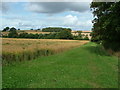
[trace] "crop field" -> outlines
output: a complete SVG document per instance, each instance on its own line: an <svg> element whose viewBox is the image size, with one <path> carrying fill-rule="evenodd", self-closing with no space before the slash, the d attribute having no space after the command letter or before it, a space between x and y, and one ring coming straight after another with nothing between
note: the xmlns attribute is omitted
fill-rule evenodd
<svg viewBox="0 0 120 90"><path fill-rule="evenodd" d="M51 55L65 51L70 49L74 47L77 47L84 44L88 43L90 41L71 40L67 40L51 39L23 39L7 38L2 38L2 54L3 64L10 63L14 61L18 61L29 60L37 58L35 57L46 56Z"/></svg>
<svg viewBox="0 0 120 90"><path fill-rule="evenodd" d="M46 34L55 33L53 32L43 32L32 30L21 30L16 32L19 34L24 32L25 33L31 34L29 33L34 34ZM2 34L7 35L10 33L7 31L5 32L1 32Z"/></svg>

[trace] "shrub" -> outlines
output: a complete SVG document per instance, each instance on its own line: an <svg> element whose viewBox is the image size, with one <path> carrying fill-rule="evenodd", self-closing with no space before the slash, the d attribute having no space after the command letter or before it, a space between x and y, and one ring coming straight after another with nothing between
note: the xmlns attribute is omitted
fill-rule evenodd
<svg viewBox="0 0 120 90"><path fill-rule="evenodd" d="M11 28L9 33L8 36L10 38L17 38L18 37L18 33L17 33L15 28Z"/></svg>

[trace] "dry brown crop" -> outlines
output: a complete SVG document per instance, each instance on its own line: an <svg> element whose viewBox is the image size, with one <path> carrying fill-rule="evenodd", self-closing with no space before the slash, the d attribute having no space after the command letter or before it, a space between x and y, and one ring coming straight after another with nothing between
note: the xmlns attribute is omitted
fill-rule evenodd
<svg viewBox="0 0 120 90"><path fill-rule="evenodd" d="M84 44L88 42L89 41L71 40L67 40L51 39L23 39L7 38L2 38L2 55L3 63L11 63L13 61L18 61L29 60L37 58L35 57L44 56L51 55L57 53L59 53L65 51L74 47L77 47Z"/></svg>

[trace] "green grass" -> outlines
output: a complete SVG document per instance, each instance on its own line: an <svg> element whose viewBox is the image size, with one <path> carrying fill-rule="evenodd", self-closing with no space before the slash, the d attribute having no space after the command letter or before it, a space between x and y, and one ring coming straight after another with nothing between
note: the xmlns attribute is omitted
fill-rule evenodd
<svg viewBox="0 0 120 90"><path fill-rule="evenodd" d="M72 49L68 51L54 55L45 57L41 57L37 59L29 61L17 62L11 65L7 66L3 66L3 88L117 88L118 86L118 62L117 58L113 56L109 56L101 47L102 46L97 45L94 43L89 43L87 44L77 48Z"/></svg>

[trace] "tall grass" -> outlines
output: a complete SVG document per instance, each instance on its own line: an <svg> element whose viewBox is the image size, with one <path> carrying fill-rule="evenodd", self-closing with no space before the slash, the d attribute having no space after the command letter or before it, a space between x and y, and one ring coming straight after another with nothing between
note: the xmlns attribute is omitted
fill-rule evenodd
<svg viewBox="0 0 120 90"><path fill-rule="evenodd" d="M43 39L45 40L41 39L19 39L7 38L3 38L2 41L2 56L3 64L13 63L11 62L16 61L21 61L34 59L41 56L46 56L51 55L62 52L74 47L77 47L84 44L88 42L89 41L85 41L71 40L59 40L55 39L57 40L48 39L50 40L46 39L47 40Z"/></svg>

